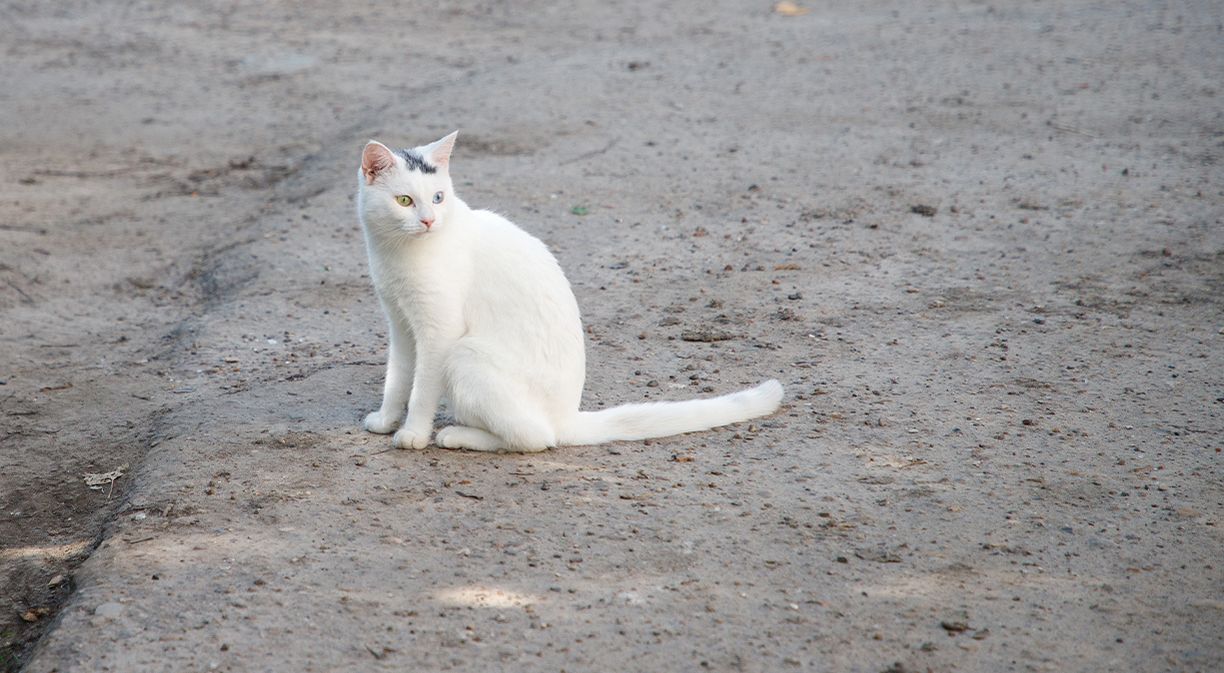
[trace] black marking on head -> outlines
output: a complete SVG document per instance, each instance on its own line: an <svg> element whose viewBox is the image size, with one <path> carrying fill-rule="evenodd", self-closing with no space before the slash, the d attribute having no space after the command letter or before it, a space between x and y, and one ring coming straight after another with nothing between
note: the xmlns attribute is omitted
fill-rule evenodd
<svg viewBox="0 0 1224 673"><path fill-rule="evenodd" d="M408 149L402 149L397 153L405 160L408 170L418 170L426 174L435 174L437 170L436 167L426 162L425 159L415 152Z"/></svg>

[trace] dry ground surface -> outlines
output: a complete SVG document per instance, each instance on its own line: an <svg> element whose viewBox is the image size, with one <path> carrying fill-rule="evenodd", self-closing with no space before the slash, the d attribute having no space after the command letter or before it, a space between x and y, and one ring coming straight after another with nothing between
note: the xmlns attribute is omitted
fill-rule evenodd
<svg viewBox="0 0 1224 673"><path fill-rule="evenodd" d="M805 2L806 14L787 17L768 2L288 2L191 4L4 1L0 10L0 336L0 669L79 671L1218 671L1224 669L1224 318L1223 21L1217 1ZM551 245L570 276L589 330L588 407L725 392L774 376L788 387L783 410L769 419L694 435L518 456L395 450L357 425L378 403L385 332L368 280L353 204L358 154L367 137L408 146L459 128L455 186L470 204L503 212ZM127 465L124 475L95 491L81 477Z"/></svg>

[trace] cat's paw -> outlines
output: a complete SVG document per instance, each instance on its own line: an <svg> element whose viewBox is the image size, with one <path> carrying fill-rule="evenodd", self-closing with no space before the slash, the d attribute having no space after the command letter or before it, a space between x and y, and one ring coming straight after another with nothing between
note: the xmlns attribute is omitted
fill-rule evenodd
<svg viewBox="0 0 1224 673"><path fill-rule="evenodd" d="M462 448L462 444L456 436L455 426L447 426L437 432L435 438L436 445L441 448L448 448L453 449Z"/></svg>
<svg viewBox="0 0 1224 673"><path fill-rule="evenodd" d="M398 420L392 416L385 416L379 411L368 413L364 420L364 427L367 431L378 434L388 434L394 431L399 425Z"/></svg>
<svg viewBox="0 0 1224 673"><path fill-rule="evenodd" d="M478 451L500 452L504 450L504 443L497 437L486 431L471 427L459 426L448 426L438 431L435 437L435 443L439 448L464 449Z"/></svg>
<svg viewBox="0 0 1224 673"><path fill-rule="evenodd" d="M396 432L393 437L392 442L393 447L400 449L423 449L428 445L430 437L428 432L420 433L404 428Z"/></svg>

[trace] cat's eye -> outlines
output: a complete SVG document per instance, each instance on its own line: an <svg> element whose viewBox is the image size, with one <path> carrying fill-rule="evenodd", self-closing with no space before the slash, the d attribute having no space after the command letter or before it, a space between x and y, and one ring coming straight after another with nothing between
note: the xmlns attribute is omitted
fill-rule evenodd
<svg viewBox="0 0 1224 673"><path fill-rule="evenodd" d="M394 198L398 204L404 207L408 207L413 205L413 200L410 196L406 195L399 195Z"/></svg>
<svg viewBox="0 0 1224 673"><path fill-rule="evenodd" d="M433 203L440 204L443 200L444 196L442 191L438 191L433 197Z"/></svg>

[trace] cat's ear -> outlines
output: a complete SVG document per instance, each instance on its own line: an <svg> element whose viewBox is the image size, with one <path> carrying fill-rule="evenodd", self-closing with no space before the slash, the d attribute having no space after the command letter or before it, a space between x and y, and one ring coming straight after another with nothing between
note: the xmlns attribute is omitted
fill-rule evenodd
<svg viewBox="0 0 1224 673"><path fill-rule="evenodd" d="M441 168L448 169L450 157L459 131L455 131L439 140L432 143L421 148L422 155L432 164Z"/></svg>
<svg viewBox="0 0 1224 673"><path fill-rule="evenodd" d="M372 184L378 175L392 168L395 164L394 155L390 149L378 142L371 140L365 145L362 156L362 173L365 178L367 185Z"/></svg>

